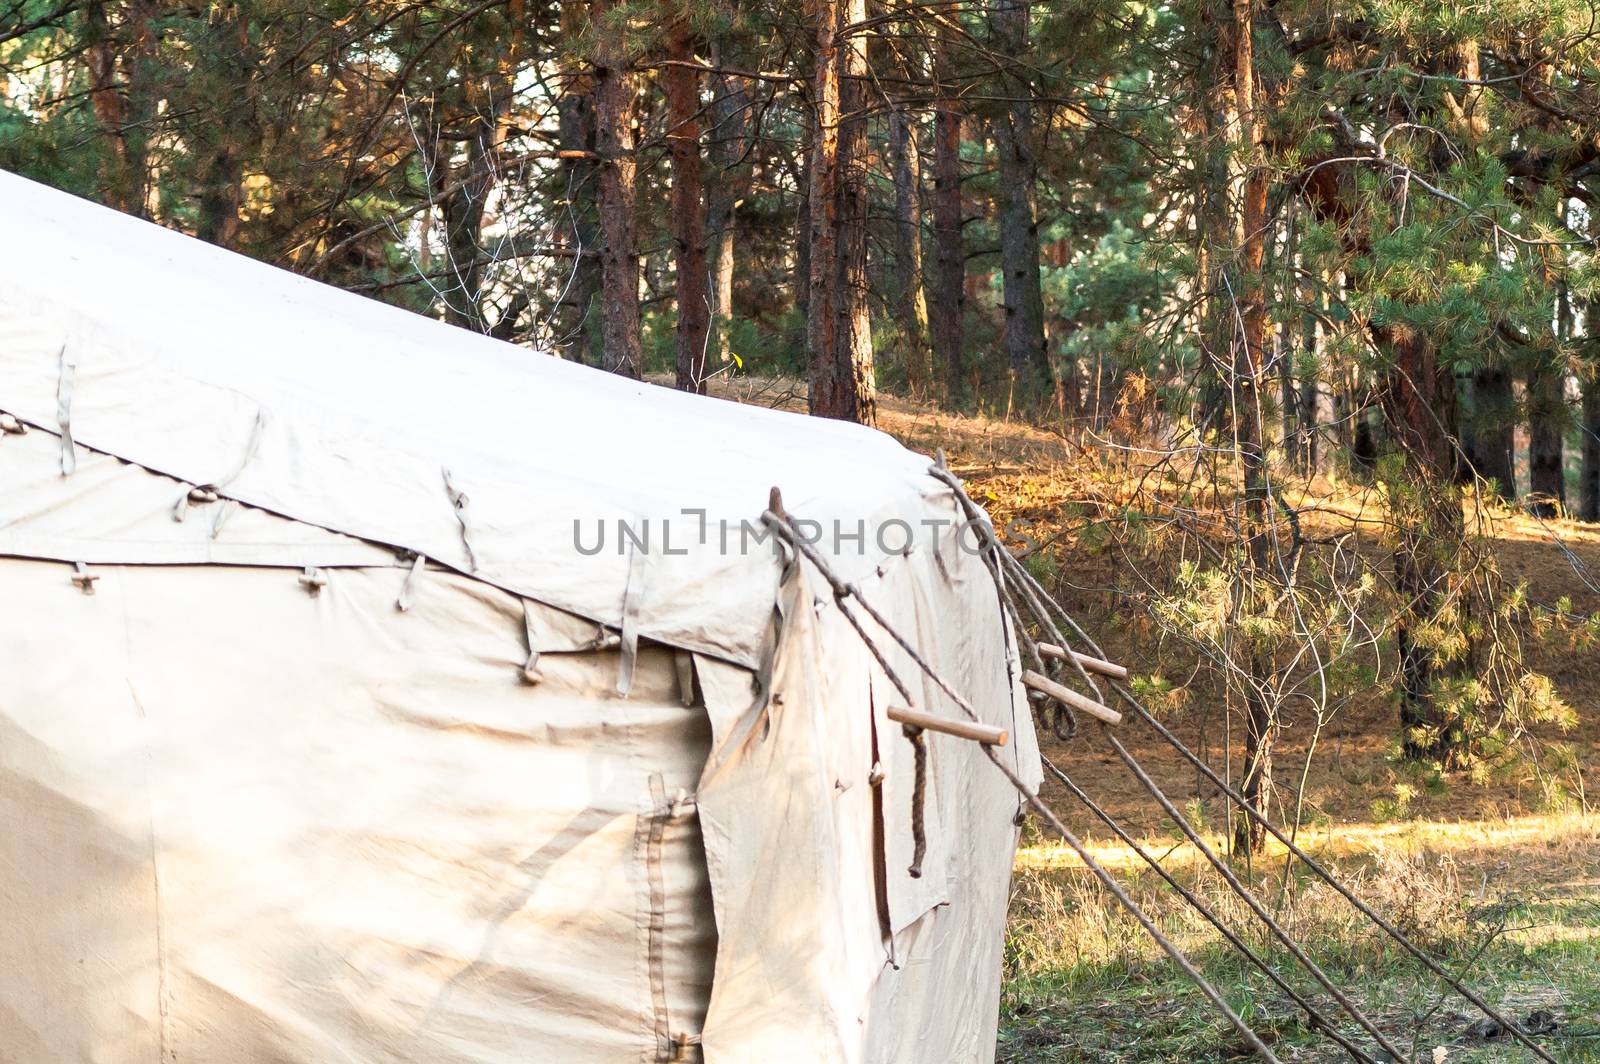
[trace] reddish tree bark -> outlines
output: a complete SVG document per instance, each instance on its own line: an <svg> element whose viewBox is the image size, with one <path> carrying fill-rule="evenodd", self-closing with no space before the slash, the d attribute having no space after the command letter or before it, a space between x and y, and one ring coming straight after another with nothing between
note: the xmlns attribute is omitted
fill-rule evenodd
<svg viewBox="0 0 1600 1064"><path fill-rule="evenodd" d="M1254 66L1253 31L1255 16L1253 0L1235 0L1233 41L1235 52L1234 87L1241 146L1245 153L1246 172L1241 205L1241 332L1234 344L1230 397L1236 446L1242 468L1252 582L1269 578L1272 551L1267 518L1269 501L1265 463L1261 398L1262 374L1271 324L1266 309L1265 261L1269 173L1262 158L1262 140L1257 111L1260 101ZM1246 746L1241 792L1253 808L1265 813L1272 788L1272 746L1276 723L1274 708L1257 685L1266 682L1272 667L1252 650L1250 668L1252 683L1245 684ZM1260 824L1246 816L1237 824L1236 845L1253 850L1265 841Z"/></svg>
<svg viewBox="0 0 1600 1064"><path fill-rule="evenodd" d="M814 33L814 101L815 111L808 197L810 222L808 312L809 407L814 415L871 423L876 419L870 330L866 300L866 129L861 104L865 90L865 50L861 40L842 41L839 32L843 24L865 20L865 0L813 0L808 10Z"/></svg>

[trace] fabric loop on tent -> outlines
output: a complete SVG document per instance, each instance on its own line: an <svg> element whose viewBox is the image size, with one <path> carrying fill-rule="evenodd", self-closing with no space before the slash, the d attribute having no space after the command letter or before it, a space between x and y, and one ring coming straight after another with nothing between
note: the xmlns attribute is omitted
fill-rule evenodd
<svg viewBox="0 0 1600 1064"><path fill-rule="evenodd" d="M245 449L237 465L221 479L201 487L209 490L214 495L224 489L240 476L259 449L266 421L265 410L258 408Z"/></svg>
<svg viewBox="0 0 1600 1064"><path fill-rule="evenodd" d="M643 596L644 571L646 556L644 552L630 545L629 567L622 608L620 647L621 652L616 692L621 697L626 698L631 689L637 657L639 634L639 620Z"/></svg>
<svg viewBox="0 0 1600 1064"><path fill-rule="evenodd" d="M683 788L679 788L668 802L663 815L670 820L677 820L696 813L698 806L698 797Z"/></svg>
<svg viewBox="0 0 1600 1064"><path fill-rule="evenodd" d="M468 516L468 496L456 487L449 468L441 468L446 493L459 522L462 545L467 557L468 572L475 573L478 567L476 555L471 540Z"/></svg>
<svg viewBox="0 0 1600 1064"><path fill-rule="evenodd" d="M24 435L27 431L27 426L10 413L0 413L0 433L11 435Z"/></svg>
<svg viewBox="0 0 1600 1064"><path fill-rule="evenodd" d="M540 651L537 644L537 634L534 614L535 606L531 600L523 599L525 630L528 653L526 661L521 671L521 676L524 682L531 685L538 685L545 677L539 667Z"/></svg>
<svg viewBox="0 0 1600 1064"><path fill-rule="evenodd" d="M308 565L298 579L300 584L314 597L320 595L321 590L327 585L327 578L320 568Z"/></svg>
<svg viewBox="0 0 1600 1064"><path fill-rule="evenodd" d="M425 566L426 557L418 553L413 556L396 602L396 609L400 612L408 612L415 598L416 587L419 575Z"/></svg>
<svg viewBox="0 0 1600 1064"><path fill-rule="evenodd" d="M239 477L258 451L265 424L264 410L258 409L245 449L239 461L233 469L218 480L188 487L174 505L173 519L178 522L185 521L190 504L207 504L219 501L222 490ZM214 519L211 534L215 539L227 517L225 505L223 512L219 512Z"/></svg>
<svg viewBox="0 0 1600 1064"><path fill-rule="evenodd" d="M180 523L185 520L190 504L208 504L217 501L219 497L215 489L207 486L193 486L185 485L185 490L175 502L173 510L173 520Z"/></svg>
<svg viewBox="0 0 1600 1064"><path fill-rule="evenodd" d="M676 1061L685 1061L689 1059L687 1054L690 1047L702 1045L702 1037L697 1034L680 1033L673 1036L672 1045L673 1054L669 1060Z"/></svg>
<svg viewBox="0 0 1600 1064"><path fill-rule="evenodd" d="M66 476L72 474L76 468L75 447L71 431L71 411L76 369L76 362L67 355L67 346L63 344L59 356L59 373L57 395L57 419L61 449L61 475Z"/></svg>
<svg viewBox="0 0 1600 1064"><path fill-rule="evenodd" d="M214 516L210 531L210 538L215 540L221 532L223 526L237 506L233 500L228 499L223 501Z"/></svg>

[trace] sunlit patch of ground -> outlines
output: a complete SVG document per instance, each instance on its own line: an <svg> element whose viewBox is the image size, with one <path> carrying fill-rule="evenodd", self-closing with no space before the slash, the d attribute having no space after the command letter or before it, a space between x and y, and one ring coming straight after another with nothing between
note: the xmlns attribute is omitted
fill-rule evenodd
<svg viewBox="0 0 1600 1064"><path fill-rule="evenodd" d="M1569 873L1586 859L1593 861L1592 876L1575 884L1600 887L1600 817L1577 812L1565 814L1525 815L1493 820L1447 820L1412 819L1390 822L1321 823L1302 828L1295 842L1316 859L1336 858L1359 859L1385 853L1448 855L1476 866L1505 851L1515 851L1524 872L1544 868ZM1145 852L1160 856L1168 866L1183 867L1203 863L1205 857L1172 826L1168 832L1134 839ZM1018 848L1017 868L1039 871L1080 863L1064 842L1040 840ZM1094 826L1085 826L1087 848L1095 859L1109 868L1140 868L1144 861L1131 847L1115 839L1100 840ZM1270 838L1257 861L1273 862L1288 854L1285 847ZM1202 828L1198 834L1217 852L1226 852L1226 840L1219 832Z"/></svg>
<svg viewBox="0 0 1600 1064"><path fill-rule="evenodd" d="M1539 1040L1558 1061L1600 1061L1600 819L1521 816L1504 821L1347 825L1310 847L1366 900L1509 1017L1545 1032ZM1034 840L1019 852L1009 937L1000 1060L1009 1064L1078 1061L1183 1061L1229 1059L1244 1047L1141 931L1058 844ZM1273 914L1395 1045L1425 1061L1531 1061L1532 1054L1487 1031L1469 1004L1447 993L1412 960L1315 878L1269 857L1256 859L1252 881ZM1349 1059L1311 1033L1290 998L1228 950L1221 937L1147 870L1129 847L1095 838L1090 851L1128 885L1131 893L1287 1062ZM1157 836L1139 840L1220 916L1331 1017L1337 1006L1272 939L1191 846ZM1382 1059L1374 1041L1345 1020L1340 1029Z"/></svg>

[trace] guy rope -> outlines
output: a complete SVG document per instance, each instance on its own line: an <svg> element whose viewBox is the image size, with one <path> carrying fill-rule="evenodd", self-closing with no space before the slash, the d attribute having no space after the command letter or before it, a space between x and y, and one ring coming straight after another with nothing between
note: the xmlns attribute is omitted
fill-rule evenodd
<svg viewBox="0 0 1600 1064"><path fill-rule="evenodd" d="M1103 738L1135 779L1272 936L1382 1052L1380 1056L1363 1048L1245 941L1244 937L1181 883L1114 818L1047 757L1042 760L1046 771L1131 849L1253 967L1261 971L1305 1013L1309 1028L1333 1041L1359 1064L1415 1060L1391 1041L1273 916L1259 897L1199 835L1112 730L1126 715L1110 705L1095 678L1099 677L1127 710L1220 790L1227 800L1281 843L1291 855L1446 986L1549 1064L1557 1062L1525 1032L1444 968L1293 841L1150 713L1125 684L1129 671L1111 661L1063 607L998 540L993 528L940 455L928 472L952 491L994 582L1004 614L1018 638L1026 663L1020 678L1042 722L1063 740L1078 734L1078 714L1097 720ZM971 705L853 584L841 578L784 508L778 488L773 488L763 520L796 555L807 560L827 584L840 611L905 703L887 710L915 750L911 822L915 852L909 874L919 876L926 849L923 809L927 766L924 730L933 730L974 741L1033 811L1075 852L1084 865L1208 999L1262 1061L1279 1061L1276 1055L1052 810L996 752L1008 742L1007 732L986 723ZM860 615L865 614L958 708L964 719L953 719L920 710L908 684L893 667ZM1088 696L1066 685L1071 681L1088 690Z"/></svg>

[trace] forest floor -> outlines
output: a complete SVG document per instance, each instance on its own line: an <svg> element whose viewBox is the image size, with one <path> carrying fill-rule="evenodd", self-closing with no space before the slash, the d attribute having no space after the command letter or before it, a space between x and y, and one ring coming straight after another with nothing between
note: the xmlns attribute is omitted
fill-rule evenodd
<svg viewBox="0 0 1600 1064"><path fill-rule="evenodd" d="M1571 744L1579 764L1578 804L1553 813L1533 770L1496 773L1490 780L1419 778L1391 756L1397 732L1393 694L1374 685L1354 696L1314 738L1304 722L1288 721L1276 752L1279 774L1304 780L1299 842L1346 877L1379 910L1514 1019L1528 1026L1556 1060L1600 1062L1600 817L1582 808L1600 783L1600 654L1555 637L1529 642L1530 661L1577 712L1578 726L1553 738ZM1241 1041L1062 845L1042 838L1030 823L1017 857L1001 1016L999 1060L1004 1064L1224 1060L1248 1055ZM1086 548L1067 526L1111 466L1136 477L1137 457L1107 460L1054 433L1005 419L959 416L885 397L879 426L921 452L945 449L955 470L1001 526L1023 517L1049 556L1057 593L1112 657L1140 673L1183 674L1160 640L1150 639L1124 595L1113 593L1118 555ZM1451 997L1329 892L1269 851L1239 870L1255 883L1280 919L1399 1049L1427 1063L1534 1060L1510 1038L1486 1030L1467 1003ZM1309 1030L1288 998L1229 952L1221 939L1053 781L1044 796L1286 1062L1349 1059ZM1155 806L1090 728L1069 743L1042 735L1045 752L1234 926L1250 926L1249 914ZM1600 612L1600 526L1500 512L1491 523L1493 553L1509 584L1526 582L1529 599L1582 616ZM1195 825L1223 849L1219 795L1147 728L1124 727L1122 739ZM1319 483L1317 506L1352 528L1376 497L1362 484ZM1217 763L1216 719L1192 709L1168 718L1175 731ZM804 386L744 381L724 390L741 401L795 407ZM1332 1015L1331 999L1304 977L1290 981ZM1249 943L1277 962L1289 959L1257 933ZM1387 1059L1369 1036L1358 1040L1377 1059Z"/></svg>

